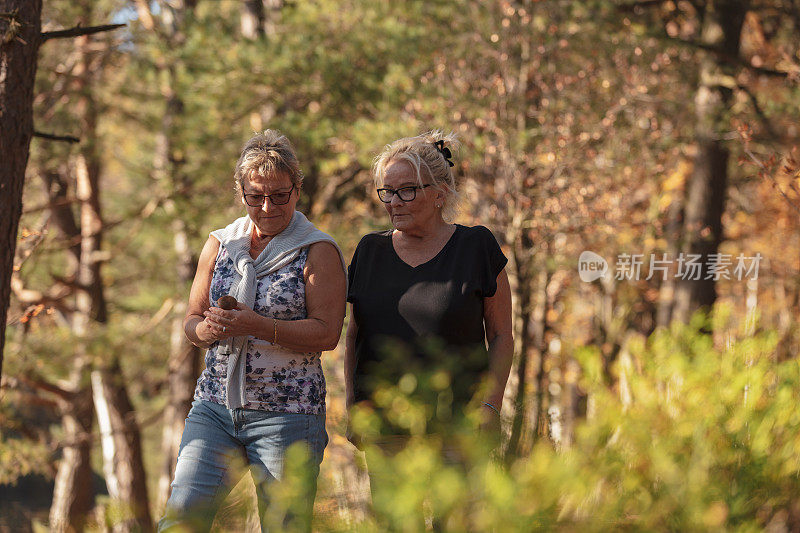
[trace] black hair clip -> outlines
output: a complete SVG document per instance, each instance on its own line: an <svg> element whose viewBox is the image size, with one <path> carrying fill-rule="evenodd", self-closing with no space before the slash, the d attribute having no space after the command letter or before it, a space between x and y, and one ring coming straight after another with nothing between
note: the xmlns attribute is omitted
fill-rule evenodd
<svg viewBox="0 0 800 533"><path fill-rule="evenodd" d="M451 160L452 154L448 147L444 147L444 140L439 140L433 143L435 147L444 157L450 167L453 167L454 165L453 161Z"/></svg>

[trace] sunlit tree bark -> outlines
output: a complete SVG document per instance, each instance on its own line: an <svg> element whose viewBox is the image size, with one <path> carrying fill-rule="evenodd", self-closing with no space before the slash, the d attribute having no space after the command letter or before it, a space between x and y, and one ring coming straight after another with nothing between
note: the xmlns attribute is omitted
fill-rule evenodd
<svg viewBox="0 0 800 533"><path fill-rule="evenodd" d="M4 161L0 166L0 192L3 207L0 211L0 376L2 376L2 367L7 313L11 291L10 286L19 221L22 209L22 193L30 143L33 133L33 90L36 71L38 49L41 42L41 0L0 0L0 153Z"/></svg>

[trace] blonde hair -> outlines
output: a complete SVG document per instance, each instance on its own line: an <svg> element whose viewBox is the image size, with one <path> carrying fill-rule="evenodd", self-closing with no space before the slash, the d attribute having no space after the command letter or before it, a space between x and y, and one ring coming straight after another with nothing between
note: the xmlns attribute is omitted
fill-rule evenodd
<svg viewBox="0 0 800 533"><path fill-rule="evenodd" d="M404 161L409 163L413 169L418 183L423 186L422 177L423 170L432 180L434 186L444 193L444 199L442 207L442 218L448 222L452 222L457 214L459 196L450 164L443 153L433 144L439 141L444 141L445 148L454 149L460 145L456 135L452 133L446 135L438 130L433 130L414 137L408 137L397 140L386 146L382 152L375 159L373 165L373 175L375 183L378 188L383 187L386 170L390 163L397 161Z"/></svg>
<svg viewBox="0 0 800 533"><path fill-rule="evenodd" d="M244 180L255 174L270 178L280 174L288 175L292 183L298 188L302 187L303 177L295 151L290 141L278 130L268 129L251 137L244 145L235 167L234 176L236 191L241 193Z"/></svg>

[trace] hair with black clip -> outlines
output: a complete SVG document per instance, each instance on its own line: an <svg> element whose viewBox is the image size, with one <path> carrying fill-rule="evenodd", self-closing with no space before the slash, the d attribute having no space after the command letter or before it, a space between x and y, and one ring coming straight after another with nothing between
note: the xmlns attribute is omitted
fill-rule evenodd
<svg viewBox="0 0 800 533"><path fill-rule="evenodd" d="M423 176L429 177L433 185L445 194L442 206L442 217L445 221L452 222L457 214L459 197L453 172L452 150L444 145L446 144L454 149L458 148L459 143L456 135L452 133L445 135L441 131L435 130L413 137L400 138L386 146L380 155L376 157L373 166L373 176L377 187L383 187L383 182L386 170L390 163L397 161L405 161L413 168L418 184L423 185Z"/></svg>
<svg viewBox="0 0 800 533"><path fill-rule="evenodd" d="M448 148L444 146L444 141L441 139L433 143L436 148L443 156L451 168L455 165L451 159L452 155L451 151Z"/></svg>

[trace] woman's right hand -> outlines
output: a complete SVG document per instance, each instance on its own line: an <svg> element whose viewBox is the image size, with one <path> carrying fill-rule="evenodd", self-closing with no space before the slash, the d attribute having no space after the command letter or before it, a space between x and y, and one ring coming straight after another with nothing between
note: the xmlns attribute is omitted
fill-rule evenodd
<svg viewBox="0 0 800 533"><path fill-rule="evenodd" d="M198 338L205 343L211 344L229 337L231 335L223 331L211 324L207 318L205 318L198 323L195 330Z"/></svg>
<svg viewBox="0 0 800 533"><path fill-rule="evenodd" d="M216 238L209 236L200 255L194 280L192 284L186 315L184 319L184 331L188 339L196 346L203 348L207 348L216 341L221 340L222 336L211 327L205 320L204 313L211 305L209 298L210 286L216 258L220 245Z"/></svg>
<svg viewBox="0 0 800 533"><path fill-rule="evenodd" d="M216 328L201 316L195 315L191 315L186 318L184 322L184 326L187 336L194 345L203 348L208 348L214 343L230 336Z"/></svg>

